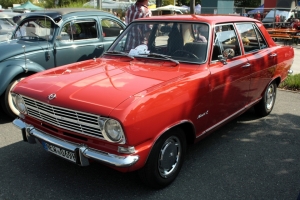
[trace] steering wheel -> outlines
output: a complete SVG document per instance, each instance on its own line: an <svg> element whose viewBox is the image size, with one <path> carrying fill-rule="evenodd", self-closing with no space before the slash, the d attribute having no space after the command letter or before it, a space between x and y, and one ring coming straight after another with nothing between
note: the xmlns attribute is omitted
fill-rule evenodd
<svg viewBox="0 0 300 200"><path fill-rule="evenodd" d="M199 57L192 53L188 51L184 50L177 50L171 55L173 56L177 56L175 55L179 56L183 56L181 55L187 56L191 58L194 58L199 59Z"/></svg>

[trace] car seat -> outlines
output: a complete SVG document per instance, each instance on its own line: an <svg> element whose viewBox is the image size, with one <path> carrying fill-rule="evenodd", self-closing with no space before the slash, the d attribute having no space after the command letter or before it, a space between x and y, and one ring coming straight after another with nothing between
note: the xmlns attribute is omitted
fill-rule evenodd
<svg viewBox="0 0 300 200"><path fill-rule="evenodd" d="M168 55L172 55L175 51L180 50L182 50L184 45L183 44L183 39L182 35L178 29L176 23L174 23L172 27L172 29L170 33L169 34L169 38L167 44L167 53Z"/></svg>

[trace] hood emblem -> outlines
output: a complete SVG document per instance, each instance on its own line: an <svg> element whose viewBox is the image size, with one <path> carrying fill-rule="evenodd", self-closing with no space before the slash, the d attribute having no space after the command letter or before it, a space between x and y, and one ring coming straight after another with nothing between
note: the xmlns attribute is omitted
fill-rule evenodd
<svg viewBox="0 0 300 200"><path fill-rule="evenodd" d="M57 94L53 93L49 95L48 98L50 100L54 100L52 99L56 98L56 95Z"/></svg>

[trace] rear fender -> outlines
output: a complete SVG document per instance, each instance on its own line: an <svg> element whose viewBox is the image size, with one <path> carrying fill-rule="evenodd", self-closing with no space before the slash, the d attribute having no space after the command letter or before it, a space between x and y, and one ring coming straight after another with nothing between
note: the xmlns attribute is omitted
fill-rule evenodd
<svg viewBox="0 0 300 200"><path fill-rule="evenodd" d="M44 71L45 69L40 65L29 60L26 61L26 63L25 65L24 59L17 59L13 60L7 60L3 62L0 63L0 95L2 95L5 91L7 87L12 80L19 75L24 74L26 74L30 75L37 72Z"/></svg>

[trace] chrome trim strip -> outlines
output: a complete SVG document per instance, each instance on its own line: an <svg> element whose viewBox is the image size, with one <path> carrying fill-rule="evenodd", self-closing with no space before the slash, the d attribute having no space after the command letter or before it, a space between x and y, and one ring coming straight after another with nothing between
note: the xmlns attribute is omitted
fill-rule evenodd
<svg viewBox="0 0 300 200"><path fill-rule="evenodd" d="M16 119L13 121L13 125L16 125L14 126L21 130L22 129L26 127L26 122L25 124L22 120L18 119Z"/></svg>
<svg viewBox="0 0 300 200"><path fill-rule="evenodd" d="M30 137L39 139L51 144L53 144L59 147L66 149L70 151L76 151L78 148L80 164L81 166L85 166L89 165L89 163L88 159L90 159L107 164L112 166L121 167L128 167L134 164L138 161L139 157L138 155L120 156L104 152L102 152L95 150L83 145L72 143L68 141L62 140L60 139L47 134L39 130L32 126L25 123L20 119L16 118L13 122L13 123L17 128L26 130L26 137Z"/></svg>
<svg viewBox="0 0 300 200"><path fill-rule="evenodd" d="M26 52L27 57L28 55L32 55L37 54L43 52L41 53L48 52L48 50L40 50L38 51L30 52ZM14 57L15 58L23 58L24 56L24 54L21 54ZM28 58L27 60L29 60Z"/></svg>

